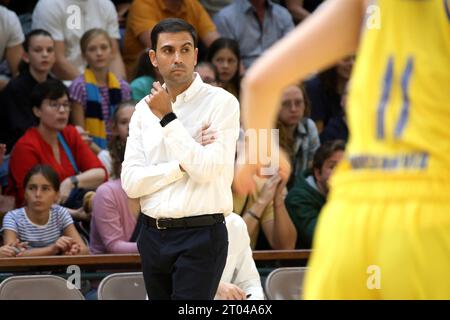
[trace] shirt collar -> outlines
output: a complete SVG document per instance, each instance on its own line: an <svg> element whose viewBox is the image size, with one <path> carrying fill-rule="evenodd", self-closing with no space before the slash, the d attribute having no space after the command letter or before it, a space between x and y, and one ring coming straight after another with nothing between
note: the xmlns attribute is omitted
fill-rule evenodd
<svg viewBox="0 0 450 320"><path fill-rule="evenodd" d="M195 76L194 80L188 88L177 96L176 99L175 103L179 103L182 102L186 103L190 100L196 95L203 85L204 83L198 73L194 72L194 76Z"/></svg>
<svg viewBox="0 0 450 320"><path fill-rule="evenodd" d="M303 136L307 135L307 131L305 126L306 122L302 120L301 120L298 125L297 128L296 132L296 136Z"/></svg>

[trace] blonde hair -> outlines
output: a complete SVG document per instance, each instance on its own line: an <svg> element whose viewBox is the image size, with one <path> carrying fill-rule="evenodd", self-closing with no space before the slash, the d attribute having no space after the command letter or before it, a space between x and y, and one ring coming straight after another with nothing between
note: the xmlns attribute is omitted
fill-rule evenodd
<svg viewBox="0 0 450 320"><path fill-rule="evenodd" d="M94 28L89 30L84 33L80 40L80 45L82 54L85 54L86 51L89 43L93 38L98 36L101 35L105 37L109 43L109 44L112 49L112 40L109 35L104 29L98 28Z"/></svg>

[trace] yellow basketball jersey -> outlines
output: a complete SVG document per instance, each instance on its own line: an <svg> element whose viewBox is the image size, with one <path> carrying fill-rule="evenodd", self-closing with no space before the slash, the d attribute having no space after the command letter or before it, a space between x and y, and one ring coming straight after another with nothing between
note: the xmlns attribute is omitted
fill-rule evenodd
<svg viewBox="0 0 450 320"><path fill-rule="evenodd" d="M412 172L435 175L450 171L450 0L379 0L368 6L362 27L361 42L351 80L349 97L348 118L351 135L347 150L347 158L338 171L343 174L347 169L365 172Z"/></svg>

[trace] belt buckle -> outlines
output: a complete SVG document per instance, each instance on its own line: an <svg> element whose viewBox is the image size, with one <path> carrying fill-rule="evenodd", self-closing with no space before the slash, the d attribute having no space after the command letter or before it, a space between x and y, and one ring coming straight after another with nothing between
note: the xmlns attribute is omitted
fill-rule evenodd
<svg viewBox="0 0 450 320"><path fill-rule="evenodd" d="M167 227L163 227L159 225L159 220L161 219L157 218L156 221L156 226L158 230L162 230L167 229Z"/></svg>

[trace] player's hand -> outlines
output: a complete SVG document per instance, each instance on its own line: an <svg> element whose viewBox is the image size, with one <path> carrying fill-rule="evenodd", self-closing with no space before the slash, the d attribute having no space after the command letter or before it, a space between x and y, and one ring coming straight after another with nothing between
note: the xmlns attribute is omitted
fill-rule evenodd
<svg viewBox="0 0 450 320"><path fill-rule="evenodd" d="M218 297L222 300L246 300L246 293L242 289L235 285L230 283L222 282L222 280L219 284L217 292Z"/></svg>
<svg viewBox="0 0 450 320"><path fill-rule="evenodd" d="M171 102L170 97L167 91L162 86L158 81L153 83L153 87L150 94L145 98L146 103L154 114L160 119L161 119L167 114L173 111Z"/></svg>

